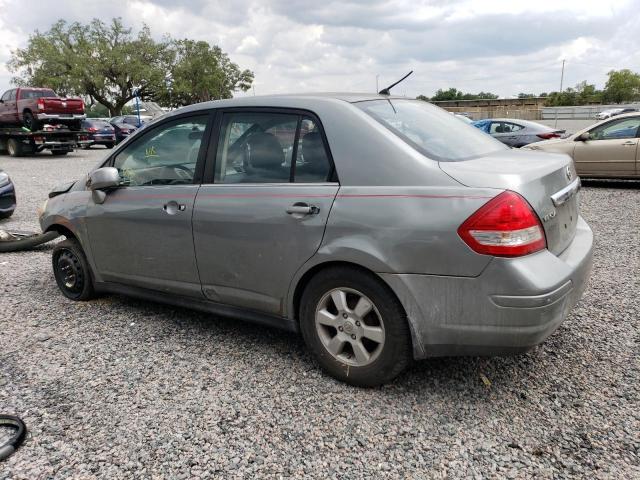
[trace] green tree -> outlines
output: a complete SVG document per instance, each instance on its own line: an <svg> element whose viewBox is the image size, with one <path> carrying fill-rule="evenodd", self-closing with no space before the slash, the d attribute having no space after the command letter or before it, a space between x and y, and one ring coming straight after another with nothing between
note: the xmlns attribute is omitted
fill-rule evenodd
<svg viewBox="0 0 640 480"><path fill-rule="evenodd" d="M152 93L152 97L162 105L171 107L182 106L215 99L231 98L234 91L246 91L250 88L254 78L253 72L246 70L241 70L239 66L231 61L228 56L217 46L210 46L207 42L184 39L173 42L173 46L175 54L174 60L169 70L170 74L161 88Z"/></svg>
<svg viewBox="0 0 640 480"><path fill-rule="evenodd" d="M552 92L540 96L547 96L546 105L551 106L567 106L584 105L592 103L599 103L602 99L602 91L596 89L595 85L582 81L573 87L569 87L562 92Z"/></svg>
<svg viewBox="0 0 640 480"><path fill-rule="evenodd" d="M455 88L450 88L446 90L438 89L435 94L431 99L433 101L461 100L495 99L499 96L488 92L480 92L476 94L469 93L465 93Z"/></svg>
<svg viewBox="0 0 640 480"><path fill-rule="evenodd" d="M157 42L152 39L148 27L144 26L136 35L117 18L106 24L96 18L86 25L75 22L70 24L60 19L45 33L36 32L30 36L27 47L13 51L9 66L10 70L18 74L13 80L18 86L26 84L51 87L63 94L85 95L108 108L111 115L119 115L126 103L133 99L137 87L142 98L163 82L166 66L170 63L173 54L168 41Z"/></svg>
<svg viewBox="0 0 640 480"><path fill-rule="evenodd" d="M606 83L603 96L605 101L618 103L632 101L640 99L640 74L633 72L627 69L617 71L613 70L608 73L608 79Z"/></svg>

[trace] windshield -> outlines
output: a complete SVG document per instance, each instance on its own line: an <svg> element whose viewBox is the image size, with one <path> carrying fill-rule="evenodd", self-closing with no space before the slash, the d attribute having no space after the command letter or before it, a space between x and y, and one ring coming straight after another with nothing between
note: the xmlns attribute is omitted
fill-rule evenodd
<svg viewBox="0 0 640 480"><path fill-rule="evenodd" d="M440 161L460 161L489 154L501 150L510 148L475 127L465 124L445 110L420 100L389 99L358 102L353 104L364 111L418 151L430 158Z"/></svg>

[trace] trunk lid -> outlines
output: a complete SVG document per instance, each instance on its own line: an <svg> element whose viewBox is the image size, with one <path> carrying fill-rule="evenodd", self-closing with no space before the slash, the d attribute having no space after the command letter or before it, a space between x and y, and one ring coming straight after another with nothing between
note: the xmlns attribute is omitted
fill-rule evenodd
<svg viewBox="0 0 640 480"><path fill-rule="evenodd" d="M494 188L514 191L523 196L533 208L541 220L545 233L549 250L556 255L562 252L571 243L575 234L578 216L578 197L572 188L579 182L572 159L568 155L519 150L507 150L471 160L455 162L439 162L440 168L451 177L467 186L481 188Z"/></svg>
<svg viewBox="0 0 640 480"><path fill-rule="evenodd" d="M84 105L82 99L69 98L45 97L41 99L45 107L41 111L48 114L84 114Z"/></svg>

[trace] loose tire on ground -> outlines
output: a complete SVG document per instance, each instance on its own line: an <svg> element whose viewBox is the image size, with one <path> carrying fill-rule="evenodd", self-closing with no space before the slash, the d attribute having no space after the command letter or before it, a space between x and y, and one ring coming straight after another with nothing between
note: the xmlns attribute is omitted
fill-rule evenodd
<svg viewBox="0 0 640 480"><path fill-rule="evenodd" d="M384 384L398 375L410 364L412 357L411 338L406 315L401 305L389 287L373 274L355 268L337 267L321 271L312 278L303 293L300 305L300 328L306 344L316 361L327 373L340 380L356 386L369 387ZM331 353L330 349L339 354Z"/></svg>
<svg viewBox="0 0 640 480"><path fill-rule="evenodd" d="M64 296L72 300L79 301L89 300L95 297L95 294L91 272L87 260L80 244L74 239L69 238L57 244L54 248L52 258L52 264L55 278L57 284Z"/></svg>
<svg viewBox="0 0 640 480"><path fill-rule="evenodd" d="M0 253L26 250L50 241L58 237L60 235L56 232L49 232L37 234L34 234L30 232L9 232L8 240L3 239L5 232L0 232Z"/></svg>

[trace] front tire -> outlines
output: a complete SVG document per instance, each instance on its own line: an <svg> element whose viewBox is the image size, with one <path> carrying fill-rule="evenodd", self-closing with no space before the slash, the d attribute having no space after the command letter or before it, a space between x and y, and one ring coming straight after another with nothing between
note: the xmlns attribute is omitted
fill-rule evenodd
<svg viewBox="0 0 640 480"><path fill-rule="evenodd" d="M81 246L75 239L68 239L57 244L53 251L52 262L55 279L58 286L65 297L75 301L83 301L91 299L95 297L95 293L90 269L87 261Z"/></svg>
<svg viewBox="0 0 640 480"><path fill-rule="evenodd" d="M368 387L380 385L389 382L403 371L411 361L411 339L406 315L401 305L389 287L371 273L348 267L337 267L322 271L313 277L305 289L301 299L300 320L301 331L306 344L318 364L333 377L355 386Z"/></svg>

